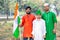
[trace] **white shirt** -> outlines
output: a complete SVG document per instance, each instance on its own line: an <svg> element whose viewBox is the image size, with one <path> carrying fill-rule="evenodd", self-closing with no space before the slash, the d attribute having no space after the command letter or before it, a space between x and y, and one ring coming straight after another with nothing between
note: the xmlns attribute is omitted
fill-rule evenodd
<svg viewBox="0 0 60 40"><path fill-rule="evenodd" d="M33 22L33 29L32 33L34 37L34 40L44 40L43 36L47 33L46 32L45 21L42 19L38 20L36 18Z"/></svg>

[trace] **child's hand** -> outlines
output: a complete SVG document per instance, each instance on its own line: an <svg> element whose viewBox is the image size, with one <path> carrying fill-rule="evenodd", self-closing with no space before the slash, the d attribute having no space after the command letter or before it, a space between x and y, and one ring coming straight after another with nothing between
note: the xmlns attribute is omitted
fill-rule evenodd
<svg viewBox="0 0 60 40"><path fill-rule="evenodd" d="M34 36L33 37L34 39Z"/></svg>
<svg viewBox="0 0 60 40"><path fill-rule="evenodd" d="M46 38L45 34L44 36L43 34L43 38Z"/></svg>

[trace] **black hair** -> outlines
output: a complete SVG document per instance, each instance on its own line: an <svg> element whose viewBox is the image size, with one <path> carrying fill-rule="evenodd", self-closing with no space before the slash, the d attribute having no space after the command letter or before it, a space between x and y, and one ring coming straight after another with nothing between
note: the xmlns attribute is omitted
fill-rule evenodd
<svg viewBox="0 0 60 40"><path fill-rule="evenodd" d="M29 6L28 6L24 9L27 10L29 8L31 11L31 7Z"/></svg>

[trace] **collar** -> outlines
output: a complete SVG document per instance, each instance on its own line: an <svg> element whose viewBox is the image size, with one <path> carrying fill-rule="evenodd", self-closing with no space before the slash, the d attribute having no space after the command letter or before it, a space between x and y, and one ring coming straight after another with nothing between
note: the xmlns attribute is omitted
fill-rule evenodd
<svg viewBox="0 0 60 40"><path fill-rule="evenodd" d="M50 11L51 10L47 11L48 12L44 11L46 12L44 13L49 13Z"/></svg>
<svg viewBox="0 0 60 40"><path fill-rule="evenodd" d="M38 21L40 21L41 19L38 20L36 17L37 22Z"/></svg>

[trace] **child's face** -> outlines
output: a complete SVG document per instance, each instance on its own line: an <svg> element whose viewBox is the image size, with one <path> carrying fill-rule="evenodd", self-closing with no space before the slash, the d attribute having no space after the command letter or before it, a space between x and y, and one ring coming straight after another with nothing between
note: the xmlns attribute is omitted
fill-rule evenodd
<svg viewBox="0 0 60 40"><path fill-rule="evenodd" d="M36 15L37 19L40 19L41 17L41 15Z"/></svg>

